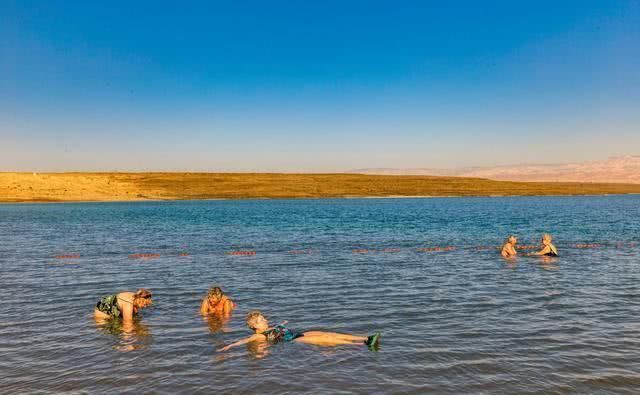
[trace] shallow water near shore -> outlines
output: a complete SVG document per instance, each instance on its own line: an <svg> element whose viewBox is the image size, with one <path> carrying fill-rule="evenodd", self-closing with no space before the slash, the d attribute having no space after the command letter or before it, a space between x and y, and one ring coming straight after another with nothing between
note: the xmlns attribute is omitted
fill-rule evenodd
<svg viewBox="0 0 640 395"><path fill-rule="evenodd" d="M348 393L459 394L636 393L640 385L640 196L284 200L0 205L0 392L141 393ZM267 347L248 345L221 354L215 349L249 334L243 316L252 309L260 309L275 323L288 319L290 327L301 330L326 330L358 334L383 333L381 348L376 352L359 345L327 348L291 343ZM97 325L91 311L100 296L141 287L150 288L155 302L131 328ZM541 232L552 233L561 256L550 260L525 256L509 262L501 259L496 248L509 233L517 233L523 245L537 244ZM230 321L203 320L197 312L202 295L213 284L220 284L239 306Z"/></svg>

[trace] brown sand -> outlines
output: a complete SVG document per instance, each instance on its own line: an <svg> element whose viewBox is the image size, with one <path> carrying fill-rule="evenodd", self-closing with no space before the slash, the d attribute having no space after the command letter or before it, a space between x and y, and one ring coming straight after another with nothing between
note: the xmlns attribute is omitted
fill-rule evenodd
<svg viewBox="0 0 640 395"><path fill-rule="evenodd" d="M624 184L513 182L491 180L475 178L419 176L386 176L351 174L280 174L258 173L0 173L0 202L114 201L272 198L386 197L439 196L577 195L586 194L615 194L640 193L640 185Z"/></svg>

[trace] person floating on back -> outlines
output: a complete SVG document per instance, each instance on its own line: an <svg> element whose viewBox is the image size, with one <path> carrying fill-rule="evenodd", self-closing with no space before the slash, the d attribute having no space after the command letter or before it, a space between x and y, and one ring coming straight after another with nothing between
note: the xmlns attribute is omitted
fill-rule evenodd
<svg viewBox="0 0 640 395"><path fill-rule="evenodd" d="M285 323L270 327L268 321L260 311L252 311L247 315L246 322L247 326L255 333L251 336L228 345L217 351L226 351L233 347L253 342L265 342L274 344L280 342L294 342L303 343L321 346L331 346L357 344L366 345L371 348L375 348L379 345L380 333L369 336L359 336L330 332L313 331L303 332L294 331L286 327Z"/></svg>
<svg viewBox="0 0 640 395"><path fill-rule="evenodd" d="M152 304L151 296L151 292L146 289L142 288L135 292L123 292L103 297L96 305L94 311L94 316L96 319L103 320L114 318L119 318L126 322L131 322L140 309L144 308Z"/></svg>
<svg viewBox="0 0 640 395"><path fill-rule="evenodd" d="M517 236L512 235L507 238L502 248L501 255L506 258L516 257L517 253L516 247L517 241Z"/></svg>
<svg viewBox="0 0 640 395"><path fill-rule="evenodd" d="M208 315L213 314L223 316L228 316L236 306L223 292L220 287L215 286L209 289L208 293L203 300L201 305L200 312L203 315Z"/></svg>
<svg viewBox="0 0 640 395"><path fill-rule="evenodd" d="M538 251L531 254L530 255L556 257L558 256L558 252L556 248L552 243L552 236L546 233L542 235L541 243L542 249Z"/></svg>

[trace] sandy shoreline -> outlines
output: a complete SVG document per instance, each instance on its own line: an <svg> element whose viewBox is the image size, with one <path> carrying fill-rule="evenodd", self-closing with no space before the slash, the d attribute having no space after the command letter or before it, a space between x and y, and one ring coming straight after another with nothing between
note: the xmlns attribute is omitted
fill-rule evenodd
<svg viewBox="0 0 640 395"><path fill-rule="evenodd" d="M374 200L381 199L426 199L449 198L461 198L465 197L480 198L528 197L540 197L547 196L570 197L603 196L619 196L640 195L640 193L622 193L620 194L582 194L560 195L496 195L488 196L484 195L470 196L374 196L324 197L281 198L268 198L260 197L238 198L234 199L230 198L185 199L147 199L125 200L59 200L55 201L51 200L43 201L34 200L24 201L8 201L0 200L0 205L18 205L41 204L60 204L103 203L128 203L135 202L139 203L150 202L176 202L199 201L223 201L246 200L301 200L334 199L370 199Z"/></svg>
<svg viewBox="0 0 640 395"><path fill-rule="evenodd" d="M477 196L538 196L636 194L640 193L640 184L553 183L497 181L475 178L418 176L387 176L352 174L288 174L266 173L0 173L0 203L99 202L159 201L186 200L280 199L329 198L366 198L370 199L391 198L423 198Z"/></svg>

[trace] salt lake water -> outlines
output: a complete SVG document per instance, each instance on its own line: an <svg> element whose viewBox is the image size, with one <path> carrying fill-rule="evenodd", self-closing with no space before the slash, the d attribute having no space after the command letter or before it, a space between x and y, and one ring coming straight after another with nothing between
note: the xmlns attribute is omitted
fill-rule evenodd
<svg viewBox="0 0 640 395"><path fill-rule="evenodd" d="M0 393L304 393L499 394L638 393L640 382L640 196L591 197L273 200L0 205ZM325 330L359 334L383 332L380 350L372 351L363 346L324 348L288 342L266 348L252 344L221 353L215 349L250 334L243 321L246 312L259 308L275 323L288 319L288 326L299 330ZM92 316L93 306L101 296L145 286L153 292L154 307L144 310L133 331L124 332L116 325L97 325ZM537 244L542 232L551 232L561 257L550 260L523 256L510 263L502 259L496 249L511 232L519 235L521 245ZM198 313L199 303L209 286L219 284L239 306L229 322L203 319Z"/></svg>

